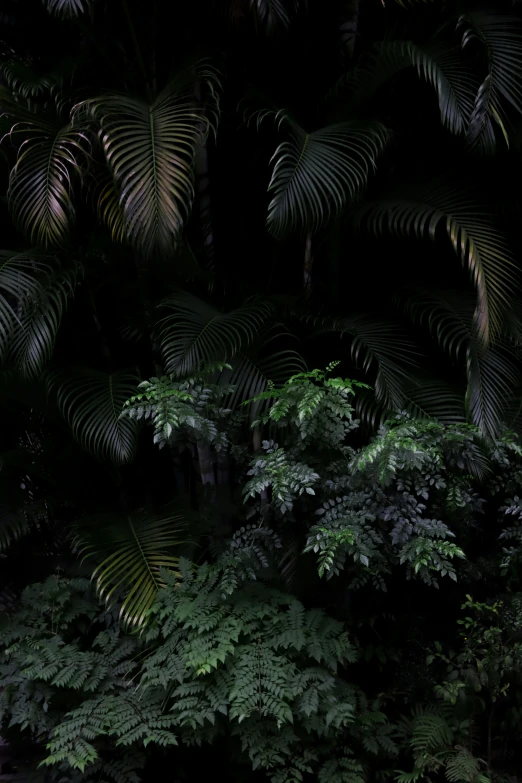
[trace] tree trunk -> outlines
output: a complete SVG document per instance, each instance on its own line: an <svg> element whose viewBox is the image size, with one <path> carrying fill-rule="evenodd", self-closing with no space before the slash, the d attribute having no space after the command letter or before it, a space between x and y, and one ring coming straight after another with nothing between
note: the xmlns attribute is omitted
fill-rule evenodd
<svg viewBox="0 0 522 783"><path fill-rule="evenodd" d="M215 486L216 484L213 462L210 446L206 443L202 441L197 441L197 450L201 480L203 485L208 485Z"/></svg>

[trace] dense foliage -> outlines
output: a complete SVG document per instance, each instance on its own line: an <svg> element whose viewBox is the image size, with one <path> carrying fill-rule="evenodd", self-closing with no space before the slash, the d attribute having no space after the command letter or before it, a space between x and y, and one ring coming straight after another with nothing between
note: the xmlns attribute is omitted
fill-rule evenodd
<svg viewBox="0 0 522 783"><path fill-rule="evenodd" d="M0 253L0 395L2 403L0 533L0 701L1 731L36 781L147 782L172 767L179 782L218 773L230 780L431 783L511 783L520 774L522 589L519 575L522 538L521 352L518 198L507 185L520 174L522 19L517 2L354 0L194 0L174 6L161 0L7 0L0 13L0 107L3 247Z"/></svg>

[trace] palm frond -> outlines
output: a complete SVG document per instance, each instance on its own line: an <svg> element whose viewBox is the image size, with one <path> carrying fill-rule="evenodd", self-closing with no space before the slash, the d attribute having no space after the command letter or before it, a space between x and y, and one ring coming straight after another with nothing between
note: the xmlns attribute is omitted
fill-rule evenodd
<svg viewBox="0 0 522 783"><path fill-rule="evenodd" d="M25 308L29 303L40 300L43 292L43 281L47 280L52 270L51 257L37 253L0 250L0 360L4 360L11 346L12 338L15 330L21 328L21 320Z"/></svg>
<svg viewBox="0 0 522 783"><path fill-rule="evenodd" d="M471 293L459 291L430 290L415 289L400 297L399 302L405 312L412 320L420 326L426 326L437 341L442 350L450 356L453 360L458 361L463 359L474 334L473 321L476 299Z"/></svg>
<svg viewBox="0 0 522 783"><path fill-rule="evenodd" d="M0 508L0 552L4 551L14 542L18 540L28 533L29 529L29 523L27 515L22 511L14 511L4 508Z"/></svg>
<svg viewBox="0 0 522 783"><path fill-rule="evenodd" d="M483 435L490 438L498 437L505 427L510 408L512 408L515 391L520 391L520 364L510 346L505 344L495 344L486 348L476 343L471 343L467 353L467 371L468 385L466 397L466 405L468 420L479 428Z"/></svg>
<svg viewBox="0 0 522 783"><path fill-rule="evenodd" d="M434 419L444 424L462 423L466 421L466 414L464 396L464 389L462 392L440 379L435 380L427 379L418 379L416 383L405 389L405 410L418 417Z"/></svg>
<svg viewBox="0 0 522 783"><path fill-rule="evenodd" d="M51 14L65 18L73 18L82 14L88 9L90 4L89 0L42 0L47 9Z"/></svg>
<svg viewBox="0 0 522 783"><path fill-rule="evenodd" d="M48 73L41 75L32 70L28 65L21 61L14 60L0 63L0 73L4 78L10 90L19 95L25 97L37 97L49 92L55 85L57 81L57 75L53 73Z"/></svg>
<svg viewBox="0 0 522 783"><path fill-rule="evenodd" d="M208 118L196 99L192 80L174 82L161 93L152 105L125 94L104 95L88 100L76 108L76 116L84 111L93 118L99 130L100 139L108 166L112 176L123 214L125 234L134 247L147 258L159 254L168 255L173 253L176 240L190 211L194 195L193 161L198 146L204 142L210 126ZM104 190L100 207L106 221L118 236L120 229L114 204L114 194ZM205 81L214 96L216 78L214 72L200 68L198 74L201 81Z"/></svg>
<svg viewBox="0 0 522 783"><path fill-rule="evenodd" d="M180 292L166 300L159 306L170 313L159 322L159 340L166 371L181 376L200 371L206 366L231 359L240 351L252 343L273 313L273 306L266 302L252 302L228 313L224 313L186 292Z"/></svg>
<svg viewBox="0 0 522 783"><path fill-rule="evenodd" d="M49 392L55 392L58 406L62 414L69 424L75 437L83 448L101 458L111 460L119 466L132 460L137 446L138 426L135 420L128 418L120 418L121 411L126 400L135 393L139 380L133 373L128 372L104 373L85 368L80 368L71 372L50 374L48 382Z"/></svg>
<svg viewBox="0 0 522 783"><path fill-rule="evenodd" d="M494 151L494 135L492 127L493 120L498 124L507 141L507 133L504 125L505 111L503 104L504 100L519 113L522 114L522 21L517 17L505 16L485 11L475 11L461 15L459 25L464 28L463 37L463 48L473 40L479 40L483 45L488 58L488 74L476 99L475 109L469 133L469 138L472 145L487 151Z"/></svg>
<svg viewBox="0 0 522 783"><path fill-rule="evenodd" d="M13 333L10 350L10 357L15 369L22 377L30 379L38 376L52 355L58 331L69 300L74 294L82 269L75 263L70 269L56 272L42 287L38 296L24 301L21 308L20 323Z"/></svg>
<svg viewBox="0 0 522 783"><path fill-rule="evenodd" d="M350 122L334 124L308 133L283 113L279 113L279 124L285 123L289 130L290 138L279 145L271 160L273 167L269 190L273 195L268 209L267 226L274 237L279 238L295 231L315 231L331 218L340 213L350 200L354 199L366 185L371 170L375 168L377 157L384 147L389 137L387 129L379 123L364 123Z"/></svg>
<svg viewBox="0 0 522 783"><path fill-rule="evenodd" d="M13 126L10 134L13 138L22 135L23 140L18 151L17 161L10 174L8 193L8 202L15 221L26 234L33 244L45 247L59 247L65 244L75 219L75 211L72 196L72 175L80 175L86 156L87 136L69 124L59 128L43 119L39 121L35 120L30 122L26 120Z"/></svg>
<svg viewBox="0 0 522 783"><path fill-rule="evenodd" d="M459 48L449 45L445 40L421 47L409 42L405 45L412 62L420 77L425 79L437 92L442 123L453 133L458 134L466 132L474 106L474 101L478 86L478 81L471 69L467 68ZM393 43L389 46L400 46L399 42Z"/></svg>
<svg viewBox="0 0 522 783"><path fill-rule="evenodd" d="M368 101L380 87L398 73L409 67L414 67L420 77L430 84L437 93L442 123L454 134L466 133L474 106L475 96L479 87L479 81L463 59L461 49L444 40L436 41L428 45L420 46L410 41L392 40L385 40L377 44L364 55L356 67L340 79L329 94L329 99L335 98L342 94L349 108L354 109L362 102Z"/></svg>
<svg viewBox="0 0 522 783"><path fill-rule="evenodd" d="M109 172L106 170L99 175L97 184L98 189L97 209L99 216L109 230L113 241L117 243L122 243L126 240L125 220L125 216L120 195L116 186Z"/></svg>
<svg viewBox="0 0 522 783"><path fill-rule="evenodd" d="M391 409L401 407L404 401L403 385L411 378L411 370L418 365L419 354L418 349L399 325L389 321L381 321L371 314L359 314L353 316L334 319L328 318L315 319L318 328L314 329L315 334L334 333L351 336L350 354L352 359L357 365L360 361L363 373L371 376L375 371L375 376L368 379L373 383L376 401Z"/></svg>
<svg viewBox="0 0 522 783"><path fill-rule="evenodd" d="M485 344L501 332L505 312L509 307L512 295L517 285L518 271L506 241L493 224L486 209L474 203L470 196L456 188L438 184L432 190L419 192L417 199L399 198L365 205L356 216L357 223L363 222L376 233L381 234L385 226L392 232L400 236L416 235L420 238L428 236L434 240L438 226L443 225L455 251L469 271L477 292L477 302L474 319L479 339Z"/></svg>
<svg viewBox="0 0 522 783"><path fill-rule="evenodd" d="M157 515L142 510L134 515L119 518L113 515L106 515L78 521L74 527L73 536L74 546L83 557L94 557L100 561L92 575L99 597L110 605L123 594L124 597L119 616L125 625L139 628L147 621L147 614L163 584L159 569L177 570L178 558L172 552L184 542L181 536L188 526L181 515L170 511Z"/></svg>
<svg viewBox="0 0 522 783"><path fill-rule="evenodd" d="M262 331L252 345L241 351L230 361L232 369L224 368L220 375L218 383L226 386L231 385L235 386L235 390L224 400L224 406L236 410L244 401L253 399L267 390L269 381L277 387L281 386L293 375L307 370L305 359L297 351L290 349L270 351L270 344L288 334L279 324L269 326ZM271 403L269 399L261 401L257 404L248 406L248 411L251 421Z"/></svg>

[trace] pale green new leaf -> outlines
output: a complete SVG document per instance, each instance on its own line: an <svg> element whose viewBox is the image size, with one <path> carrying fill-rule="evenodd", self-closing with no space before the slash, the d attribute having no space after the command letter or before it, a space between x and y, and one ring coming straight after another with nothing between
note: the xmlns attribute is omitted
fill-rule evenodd
<svg viewBox="0 0 522 783"><path fill-rule="evenodd" d="M368 204L358 212L357 221L363 222L376 233L381 233L385 228L400 236L416 235L420 238L428 236L433 240L440 225L444 227L455 251L469 271L477 293L477 302L474 319L479 339L485 344L500 333L505 313L509 307L512 295L517 285L518 271L506 240L493 224L486 208L474 203L471 197L455 188L441 185L433 185L433 189L420 192L416 198L399 198Z"/></svg>
<svg viewBox="0 0 522 783"><path fill-rule="evenodd" d="M120 616L125 625L139 627L145 623L148 611L154 602L163 583L160 574L160 568L177 571L178 559L172 552L184 542L182 535L187 526L181 514L169 512L157 515L142 510L135 514L124 517L105 515L77 522L74 531L74 543L80 554L102 560L92 574L100 598L110 604L124 594Z"/></svg>
<svg viewBox="0 0 522 783"><path fill-rule="evenodd" d="M162 355L167 373L173 373L179 377L200 371L204 367L229 360L253 342L273 313L273 306L266 302L252 302L225 314L211 305L185 292L180 292L165 300L160 307L170 313L160 321L158 329Z"/></svg>
<svg viewBox="0 0 522 783"><path fill-rule="evenodd" d="M48 384L49 390L55 392L60 411L69 424L75 437L86 450L103 459L109 459L119 466L132 460L137 447L138 425L135 420L128 418L119 418L124 404L136 391L139 380L137 376L129 372L104 373L85 368L80 368L71 372L51 375Z"/></svg>
<svg viewBox="0 0 522 783"><path fill-rule="evenodd" d="M271 160L273 167L269 190L273 195L269 205L267 223L269 230L277 239L296 231L315 231L330 219L339 214L366 186L370 174L375 168L377 158L390 136L384 125L377 123L366 123L350 122L334 124L308 133L286 115L279 113L280 125L284 122L289 131L289 139L279 145Z"/></svg>

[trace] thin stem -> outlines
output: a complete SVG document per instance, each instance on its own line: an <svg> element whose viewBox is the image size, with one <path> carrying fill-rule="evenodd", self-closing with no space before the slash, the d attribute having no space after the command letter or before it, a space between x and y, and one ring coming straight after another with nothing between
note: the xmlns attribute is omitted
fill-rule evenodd
<svg viewBox="0 0 522 783"><path fill-rule="evenodd" d="M142 75L147 94L148 100L152 103L153 96L148 79L148 75L134 27L128 5L126 0L121 0L122 5L128 26L131 39L136 56Z"/></svg>

